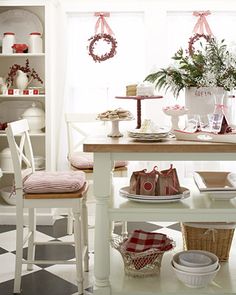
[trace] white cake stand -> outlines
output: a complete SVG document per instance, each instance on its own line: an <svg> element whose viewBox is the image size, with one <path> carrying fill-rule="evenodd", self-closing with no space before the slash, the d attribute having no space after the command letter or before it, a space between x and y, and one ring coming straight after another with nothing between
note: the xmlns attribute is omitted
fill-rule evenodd
<svg viewBox="0 0 236 295"><path fill-rule="evenodd" d="M171 116L171 120L172 126L171 130L172 132L177 129L179 129L179 117L188 113L188 109L184 108L179 109L175 109L175 108L171 106L169 107L163 108L163 111L166 115Z"/></svg>
<svg viewBox="0 0 236 295"><path fill-rule="evenodd" d="M119 127L119 122L122 121L130 121L135 119L132 117L129 118L122 118L114 119L102 118L104 119L99 118L99 120L104 121L110 121L112 125L111 126L111 130L109 134L106 136L111 137L121 137L124 135L120 132Z"/></svg>

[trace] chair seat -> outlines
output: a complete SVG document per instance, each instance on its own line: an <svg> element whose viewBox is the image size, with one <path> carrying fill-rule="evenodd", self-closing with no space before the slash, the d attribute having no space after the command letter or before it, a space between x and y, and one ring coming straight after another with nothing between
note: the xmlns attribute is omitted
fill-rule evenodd
<svg viewBox="0 0 236 295"><path fill-rule="evenodd" d="M54 172L40 171L36 171L35 173L27 175L24 179L24 187L23 189L25 194L51 194L55 193L56 197L62 194L68 195L68 193L73 193L77 192L82 189L86 182L85 173L82 171L60 171Z"/></svg>
<svg viewBox="0 0 236 295"><path fill-rule="evenodd" d="M72 167L73 167L80 170L85 170L87 169L92 171L93 169L94 162L93 159L93 154L89 155L82 155L78 153L74 153L69 160ZM115 161L115 168L120 168L125 167L128 165L128 161Z"/></svg>
<svg viewBox="0 0 236 295"><path fill-rule="evenodd" d="M24 194L24 199L58 199L56 200L63 199L74 199L83 198L88 189L88 182L85 182L82 188L79 190L75 192L65 193L47 193L49 194L43 193L38 193Z"/></svg>

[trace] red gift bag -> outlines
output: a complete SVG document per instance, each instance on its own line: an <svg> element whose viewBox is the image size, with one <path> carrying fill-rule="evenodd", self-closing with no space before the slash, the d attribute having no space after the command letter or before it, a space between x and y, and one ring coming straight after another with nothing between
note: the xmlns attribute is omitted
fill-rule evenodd
<svg viewBox="0 0 236 295"><path fill-rule="evenodd" d="M174 166L171 164L170 168L167 170L163 170L159 172L158 171L158 176L156 188L156 195L162 195L160 196L169 195L174 195L179 193L180 187L176 169L172 167Z"/></svg>
<svg viewBox="0 0 236 295"><path fill-rule="evenodd" d="M138 171L134 171L131 176L130 181L129 192L130 194L134 194L139 195L140 193L140 173L144 172L147 170L145 169Z"/></svg>
<svg viewBox="0 0 236 295"><path fill-rule="evenodd" d="M158 176L158 172L156 169L156 165L151 172L140 172L140 195L145 195L154 196L156 191L156 185Z"/></svg>

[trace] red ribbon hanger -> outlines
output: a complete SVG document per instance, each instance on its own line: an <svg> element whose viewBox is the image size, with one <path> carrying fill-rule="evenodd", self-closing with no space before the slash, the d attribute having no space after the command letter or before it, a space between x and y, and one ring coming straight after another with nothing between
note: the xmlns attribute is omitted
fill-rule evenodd
<svg viewBox="0 0 236 295"><path fill-rule="evenodd" d="M101 33L104 34L105 30L106 30L109 35L114 35L114 34L111 28L108 24L105 18L105 17L109 17L110 15L110 13L108 12L95 12L94 15L99 17L98 18L98 19L95 25L95 33L96 35L98 31L100 26L101 26Z"/></svg>
<svg viewBox="0 0 236 295"><path fill-rule="evenodd" d="M206 17L212 13L208 10L206 11L194 11L193 14L194 16L198 17L197 23L196 23L194 27L193 32L197 34L204 34L204 30L206 31L206 35L213 35L213 34L207 21Z"/></svg>

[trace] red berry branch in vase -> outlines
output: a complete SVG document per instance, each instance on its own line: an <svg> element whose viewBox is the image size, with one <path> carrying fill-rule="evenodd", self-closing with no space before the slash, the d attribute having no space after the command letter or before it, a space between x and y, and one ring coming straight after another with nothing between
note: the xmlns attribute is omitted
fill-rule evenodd
<svg viewBox="0 0 236 295"><path fill-rule="evenodd" d="M13 84L15 76L16 76L18 70L20 70L27 74L27 76L29 80L28 85L32 82L33 79L37 80L42 84L43 84L43 80L41 79L33 67L32 70L29 65L29 61L27 58L26 61L25 66L19 65L17 64L13 64L10 68L8 75L6 79L8 89Z"/></svg>

